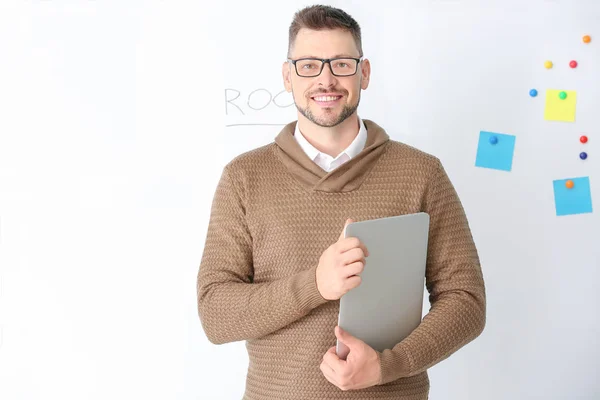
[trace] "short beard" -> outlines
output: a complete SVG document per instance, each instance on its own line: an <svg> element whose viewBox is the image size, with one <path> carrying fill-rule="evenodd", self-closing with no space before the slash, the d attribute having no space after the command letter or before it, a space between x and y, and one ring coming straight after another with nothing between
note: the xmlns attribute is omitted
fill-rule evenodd
<svg viewBox="0 0 600 400"><path fill-rule="evenodd" d="M344 121L354 113L357 109L359 105L360 101L360 93L356 104L352 106L344 105L342 111L337 119L330 123L323 120L319 120L310 110L307 106L306 110L302 108L295 102L296 107L301 114L309 120L317 125L321 127L333 127L338 125Z"/></svg>

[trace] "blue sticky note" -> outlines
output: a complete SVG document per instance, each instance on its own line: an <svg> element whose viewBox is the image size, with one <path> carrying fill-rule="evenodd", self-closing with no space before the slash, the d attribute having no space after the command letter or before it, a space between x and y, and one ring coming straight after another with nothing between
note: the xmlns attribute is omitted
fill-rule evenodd
<svg viewBox="0 0 600 400"><path fill-rule="evenodd" d="M516 137L512 135L482 131L481 130L480 134L476 159L475 166L479 167L495 169L507 171L511 171Z"/></svg>
<svg viewBox="0 0 600 400"><path fill-rule="evenodd" d="M586 213L592 213L592 203L589 177L581 177L579 178L569 178L574 184L574 186L570 189L566 187L566 183L569 179L553 180L556 211L557 216Z"/></svg>

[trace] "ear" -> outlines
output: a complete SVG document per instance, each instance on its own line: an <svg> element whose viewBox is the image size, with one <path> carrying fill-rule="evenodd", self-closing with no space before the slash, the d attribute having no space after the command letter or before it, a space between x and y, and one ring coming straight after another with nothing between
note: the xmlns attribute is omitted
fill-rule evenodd
<svg viewBox="0 0 600 400"><path fill-rule="evenodd" d="M367 59L363 59L362 63L361 64L361 89L365 90L368 87L370 79L371 70L370 61Z"/></svg>
<svg viewBox="0 0 600 400"><path fill-rule="evenodd" d="M282 79L283 77L284 86L287 92L291 92L292 90L291 77L291 69L289 63L290 62L285 61L282 66Z"/></svg>

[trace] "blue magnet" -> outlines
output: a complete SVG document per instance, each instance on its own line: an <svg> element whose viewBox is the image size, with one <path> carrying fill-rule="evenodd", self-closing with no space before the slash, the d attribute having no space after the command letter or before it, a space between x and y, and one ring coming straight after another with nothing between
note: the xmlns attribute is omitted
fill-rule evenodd
<svg viewBox="0 0 600 400"><path fill-rule="evenodd" d="M493 145L494 145L498 143L498 139L497 136L492 136L489 138L489 142Z"/></svg>
<svg viewBox="0 0 600 400"><path fill-rule="evenodd" d="M582 160L588 159L587 158L587 153L585 152L581 152L580 155L579 155Z"/></svg>
<svg viewBox="0 0 600 400"><path fill-rule="evenodd" d="M531 89L529 93L531 97L536 97L538 95L538 91L535 89Z"/></svg>

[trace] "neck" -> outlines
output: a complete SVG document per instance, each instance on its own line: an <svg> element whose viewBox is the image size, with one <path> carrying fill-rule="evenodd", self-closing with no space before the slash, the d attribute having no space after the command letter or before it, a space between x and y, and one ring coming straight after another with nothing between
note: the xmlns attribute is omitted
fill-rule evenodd
<svg viewBox="0 0 600 400"><path fill-rule="evenodd" d="M299 113L298 116L298 127L302 134L307 140L312 145L321 152L329 155L335 157L348 147L357 136L359 129L359 120L356 111L351 116L338 125L333 127L322 127L314 123Z"/></svg>

